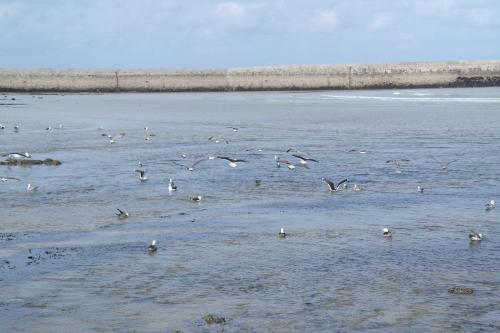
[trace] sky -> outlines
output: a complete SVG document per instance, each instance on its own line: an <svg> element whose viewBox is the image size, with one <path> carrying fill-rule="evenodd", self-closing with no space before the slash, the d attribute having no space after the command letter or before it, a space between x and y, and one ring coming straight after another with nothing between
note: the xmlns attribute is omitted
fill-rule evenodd
<svg viewBox="0 0 500 333"><path fill-rule="evenodd" d="M0 0L0 67L109 68L132 68L201 69L306 64L380 63L388 62L459 60L500 60L500 1L494 0L296 0L155 0Z"/></svg>

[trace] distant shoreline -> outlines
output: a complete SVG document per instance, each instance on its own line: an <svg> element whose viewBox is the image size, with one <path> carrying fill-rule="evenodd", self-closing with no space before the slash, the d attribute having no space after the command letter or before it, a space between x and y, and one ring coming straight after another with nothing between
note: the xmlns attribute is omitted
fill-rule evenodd
<svg viewBox="0 0 500 333"><path fill-rule="evenodd" d="M0 68L0 92L75 92L211 92L234 91L275 91L386 89L456 87L491 87L500 86L500 61L450 61L448 62L418 62L375 64L329 65L303 65L225 69L217 70L169 70L149 69L125 70L115 69L103 70L81 69L28 69Z"/></svg>

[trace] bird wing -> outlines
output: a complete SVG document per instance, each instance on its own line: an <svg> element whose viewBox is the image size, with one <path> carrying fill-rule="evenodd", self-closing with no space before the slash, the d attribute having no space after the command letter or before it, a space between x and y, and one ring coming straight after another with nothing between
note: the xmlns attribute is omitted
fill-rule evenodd
<svg viewBox="0 0 500 333"><path fill-rule="evenodd" d="M14 177L6 177L0 176L0 179L11 180L15 180L19 181L21 179Z"/></svg>
<svg viewBox="0 0 500 333"><path fill-rule="evenodd" d="M348 180L349 179L345 179L341 181L337 184L337 188L341 186L339 185L343 185L342 184L347 182Z"/></svg>
<svg viewBox="0 0 500 333"><path fill-rule="evenodd" d="M330 190L335 191L336 187L335 189L335 185L331 180L324 178L323 177L323 181L329 186Z"/></svg>
<svg viewBox="0 0 500 333"><path fill-rule="evenodd" d="M118 208L117 209L119 213L120 214L124 214L125 212Z"/></svg>
<svg viewBox="0 0 500 333"><path fill-rule="evenodd" d="M207 160L206 158L202 158L202 159L197 160L192 163L192 164L188 167L193 168L198 164L205 160Z"/></svg>
<svg viewBox="0 0 500 333"><path fill-rule="evenodd" d="M114 134L111 138L112 140L116 140L123 137L124 135L125 137L125 133L116 133L118 134Z"/></svg>
<svg viewBox="0 0 500 333"><path fill-rule="evenodd" d="M237 161L233 159L228 157L222 156L218 156L215 158L226 160L230 162L234 162L233 163Z"/></svg>
<svg viewBox="0 0 500 333"><path fill-rule="evenodd" d="M145 171L143 170L137 169L134 171L140 173L140 176L143 177L145 173Z"/></svg>

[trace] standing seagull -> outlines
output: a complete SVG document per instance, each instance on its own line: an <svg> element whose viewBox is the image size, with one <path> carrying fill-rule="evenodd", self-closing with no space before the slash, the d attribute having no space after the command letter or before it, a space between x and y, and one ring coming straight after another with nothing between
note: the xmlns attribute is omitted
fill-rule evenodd
<svg viewBox="0 0 500 333"><path fill-rule="evenodd" d="M489 200L491 201L486 204L485 205L485 209L487 210L491 210L496 208L496 205L495 200Z"/></svg>
<svg viewBox="0 0 500 333"><path fill-rule="evenodd" d="M176 186L171 178L170 177L169 182L168 188L169 192L172 192L177 190L177 186Z"/></svg>
<svg viewBox="0 0 500 333"><path fill-rule="evenodd" d="M197 195L199 196L190 197L190 200L194 202L200 202L202 200L202 196L201 195Z"/></svg>
<svg viewBox="0 0 500 333"><path fill-rule="evenodd" d="M31 184L27 184L27 186L26 191L29 192L33 192L38 190L38 186L35 186Z"/></svg>
<svg viewBox="0 0 500 333"><path fill-rule="evenodd" d="M139 169L137 169L134 171L139 173L139 178L141 182L143 182L147 180L148 179L146 175L145 174L145 170Z"/></svg>
<svg viewBox="0 0 500 333"><path fill-rule="evenodd" d="M318 163L318 161L314 159L310 158L306 158L300 155L296 154L293 154L291 155L299 159L300 159L300 163L303 164L307 164L308 161L310 161Z"/></svg>
<svg viewBox="0 0 500 333"><path fill-rule="evenodd" d="M345 179L341 181L335 187L335 183L328 179L324 178L322 178L322 182L323 181L328 185L331 192L334 192L339 191L343 189L347 186L347 179ZM342 188L339 186L343 185Z"/></svg>
<svg viewBox="0 0 500 333"><path fill-rule="evenodd" d="M221 156L217 156L218 159L223 159L228 161L229 162L229 166L233 167L233 168L237 166L237 163L244 163L248 162L246 160L238 159L234 159L227 157Z"/></svg>
<svg viewBox="0 0 500 333"><path fill-rule="evenodd" d="M393 237L392 236L392 232L387 228L383 228L382 230L383 232L383 236L389 238Z"/></svg>
<svg viewBox="0 0 500 333"><path fill-rule="evenodd" d="M469 238L471 242L481 241L482 239L482 234L477 232L473 230L470 230L469 237Z"/></svg>
<svg viewBox="0 0 500 333"><path fill-rule="evenodd" d="M124 219L129 217L129 213L127 213L127 212L117 208L118 213L116 213L116 216L120 219Z"/></svg>
<svg viewBox="0 0 500 333"><path fill-rule="evenodd" d="M154 239L148 247L148 251L151 253L153 253L157 251L156 241Z"/></svg>

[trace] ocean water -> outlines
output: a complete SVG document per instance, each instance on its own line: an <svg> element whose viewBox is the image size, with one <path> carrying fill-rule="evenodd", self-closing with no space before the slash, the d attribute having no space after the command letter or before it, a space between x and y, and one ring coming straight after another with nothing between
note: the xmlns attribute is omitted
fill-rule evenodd
<svg viewBox="0 0 500 333"><path fill-rule="evenodd" d="M0 184L0 332L174 332L422 332L498 332L500 328L500 211L486 211L484 204L492 199L500 201L500 89L496 88L362 91L134 94L0 95L0 123L7 127L0 131L0 153L29 151L35 159L55 158L63 162L60 166L0 167L0 176L20 178ZM320 162L308 162L309 169L276 168L275 155L295 163L299 161L285 151L291 147ZM184 167L211 154L248 160L232 169L224 160L204 160L191 172ZM320 178L349 179L349 188L332 194ZM209 313L225 317L227 323L209 325L201 318ZM475 288L473 295L453 295L446 290L456 286ZM482 233L483 241L474 245L467 240L470 228ZM141 184L135 172L141 161L149 180ZM114 145L100 134L126 133ZM117 207L128 211L131 217L121 220L114 215ZM159 250L151 256L146 249L154 238ZM169 177L179 186L175 193L167 192ZM381 228L390 227L393 239L383 238ZM394 159L408 159L398 168L386 161ZM28 182L40 187L35 193L26 192ZM196 194L204 197L198 204L188 199ZM277 238L281 226L288 233L285 239ZM145 141L145 125L154 136ZM363 189L357 193L351 189L355 183ZM416 185L424 186L424 193L416 192ZM457 160L444 169L439 164Z"/></svg>

